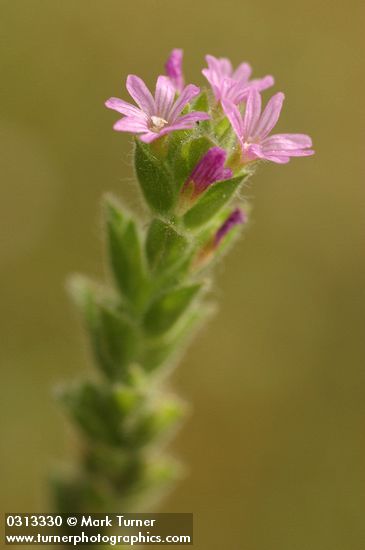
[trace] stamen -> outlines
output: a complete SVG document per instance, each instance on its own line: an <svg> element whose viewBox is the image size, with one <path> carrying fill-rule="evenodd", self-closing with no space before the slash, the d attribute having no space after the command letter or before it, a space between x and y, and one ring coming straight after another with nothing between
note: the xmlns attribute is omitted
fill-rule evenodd
<svg viewBox="0 0 365 550"><path fill-rule="evenodd" d="M152 124L150 128L150 130L154 132L158 132L162 130L167 123L168 125L168 121L160 117L156 116L151 116L151 120Z"/></svg>

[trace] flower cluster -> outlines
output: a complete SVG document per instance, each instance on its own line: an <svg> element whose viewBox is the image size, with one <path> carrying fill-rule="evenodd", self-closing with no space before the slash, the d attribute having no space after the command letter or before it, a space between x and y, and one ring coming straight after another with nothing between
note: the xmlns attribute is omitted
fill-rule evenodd
<svg viewBox="0 0 365 550"><path fill-rule="evenodd" d="M96 284L87 278L77 276L71 280L70 289L83 317L100 377L64 388L59 397L83 438L81 462L74 474L57 477L53 484L57 512L83 512L90 509L103 514L117 505L122 510L133 509L166 491L180 476L180 466L163 451L166 441L178 428L185 415L185 405L161 384L171 368L197 329L211 315L209 273L244 228L248 219L248 208L243 193L247 179L261 160L284 163L294 156L307 156L313 154L310 137L302 134L270 134L278 120L284 97L282 93L274 94L262 110L261 93L275 83L271 76L251 80L251 67L244 62L234 70L229 60L206 56L208 67L202 71L212 89L203 90L192 84L186 84L182 68L183 51L174 48L165 65L165 74L158 77L153 95L140 77L128 75L126 87L135 104L111 97L105 105L124 116L114 124L115 130L134 134L134 159L135 175L151 217L145 224L108 195L104 207L107 255L112 285Z"/></svg>
<svg viewBox="0 0 365 550"><path fill-rule="evenodd" d="M114 130L138 134L142 142L149 143L161 139L161 144L171 133L184 130L181 139L185 139L187 130L195 136L204 136L210 140L211 148L200 157L181 189L181 194L194 201L213 184L242 174L246 166L264 160L281 164L286 163L293 157L308 156L314 154L310 137L304 134L292 134L288 133L270 134L277 122L283 105L284 94L280 92L273 95L262 111L261 92L274 85L274 79L270 74L262 78L251 79L252 69L248 63L241 63L235 70L228 59L207 55L206 60L208 67L203 69L202 73L209 83L212 90L203 90L192 84L186 85L182 65L184 52L180 49L173 49L165 65L166 74L158 77L153 97L143 80L134 75L129 75L126 82L126 88L137 105L113 97L106 101L106 106L122 114L123 118L117 121L114 126ZM228 226L237 223L242 223L243 217L235 213Z"/></svg>

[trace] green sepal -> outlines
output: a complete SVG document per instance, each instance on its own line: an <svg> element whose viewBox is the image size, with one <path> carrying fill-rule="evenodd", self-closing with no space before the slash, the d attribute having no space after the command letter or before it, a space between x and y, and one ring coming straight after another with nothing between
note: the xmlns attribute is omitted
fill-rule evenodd
<svg viewBox="0 0 365 550"><path fill-rule="evenodd" d="M182 287L166 292L153 303L147 311L144 320L144 328L147 334L151 336L157 336L172 329L175 324L185 313L202 288L203 284L193 284L193 285Z"/></svg>
<svg viewBox="0 0 365 550"><path fill-rule="evenodd" d="M185 170L184 179L181 183L183 184L190 175L193 170L199 161L207 151L215 145L207 136L202 136L195 139L184 144L181 151L182 158L185 160Z"/></svg>
<svg viewBox="0 0 365 550"><path fill-rule="evenodd" d="M153 211L161 214L165 214L169 212L173 206L176 198L176 189L174 183L174 178L167 164L163 159L156 156L155 148L136 139L135 142L135 169L145 200Z"/></svg>
<svg viewBox="0 0 365 550"><path fill-rule="evenodd" d="M192 107L192 111L203 111L208 112L209 110L209 100L207 91L203 90L199 95L194 102Z"/></svg>
<svg viewBox="0 0 365 550"><path fill-rule="evenodd" d="M214 132L216 136L219 140L221 144L223 143L225 138L227 137L228 133L232 131L232 127L228 118L224 117L216 122L215 123L214 128Z"/></svg>
<svg viewBox="0 0 365 550"><path fill-rule="evenodd" d="M173 175L174 187L175 185L176 198L185 182L200 159L210 148L214 146L214 144L207 136L194 137L194 135L190 135L183 140L175 136L171 136L170 140L169 151L166 161L170 167L170 170Z"/></svg>
<svg viewBox="0 0 365 550"><path fill-rule="evenodd" d="M193 111L198 111L209 112L210 108L208 93L204 90L197 98L192 108ZM205 121L201 121L198 123L198 127L201 132L205 132L210 133L212 123L210 119Z"/></svg>
<svg viewBox="0 0 365 550"><path fill-rule="evenodd" d="M146 277L141 238L136 222L125 215L121 209L112 198L107 197L106 202L106 215L108 247L110 262L116 283L123 296L130 304L137 305L143 298L144 292L146 289Z"/></svg>
<svg viewBox="0 0 365 550"><path fill-rule="evenodd" d="M203 225L211 220L232 198L239 188L243 179L242 176L216 182L210 185L207 190L203 193L192 208L184 215L183 220L185 226L189 229L193 229Z"/></svg>
<svg viewBox="0 0 365 550"><path fill-rule="evenodd" d="M129 366L135 359L138 352L139 338L137 330L132 324L129 319L116 309L104 303L106 299L98 295L98 291L93 286L91 282L81 276L75 276L70 282L70 290L82 312L90 338L95 357L102 371L112 380L126 380L129 376Z"/></svg>

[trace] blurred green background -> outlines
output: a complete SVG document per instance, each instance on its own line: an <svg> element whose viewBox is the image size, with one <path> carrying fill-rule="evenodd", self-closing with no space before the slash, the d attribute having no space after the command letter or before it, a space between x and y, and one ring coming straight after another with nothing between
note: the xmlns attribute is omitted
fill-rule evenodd
<svg viewBox="0 0 365 550"><path fill-rule="evenodd" d="M55 384L84 376L92 369L77 314L67 298L63 283L71 271L103 276L100 199L106 190L118 194L133 208L139 209L139 198L132 174L130 136L112 132L115 113L107 112L102 103L111 95L127 98L123 83L128 72L142 75L152 85L172 47L185 49L185 72L189 82L204 83L200 73L206 53L230 57L234 63L250 60L256 77L271 73L276 77L275 91L283 90L287 97L277 131L304 132L313 136L316 157L292 161L288 166L264 165L246 193L255 202L250 229L218 271L216 293L221 310L190 349L172 380L179 393L193 403L194 413L172 446L190 468L189 476L163 504L162 511L193 511L197 549L298 550L363 550L365 546L365 364L364 327L365 314L364 197L364 79L362 74L364 2L317 2L210 0L175 2L164 0L4 0L0 1L1 38L1 199L0 203L1 273L1 364L1 505L3 511L47 511L47 475L54 464L77 454L77 443L51 395Z"/></svg>

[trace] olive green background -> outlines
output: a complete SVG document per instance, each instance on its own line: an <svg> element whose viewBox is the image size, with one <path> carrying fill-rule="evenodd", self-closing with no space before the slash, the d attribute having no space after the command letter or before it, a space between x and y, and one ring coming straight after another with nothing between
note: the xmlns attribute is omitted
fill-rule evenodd
<svg viewBox="0 0 365 550"><path fill-rule="evenodd" d="M251 227L218 271L216 296L221 309L190 349L174 377L175 388L194 406L194 412L171 448L189 466L190 474L162 505L161 511L195 512L196 549L289 550L363 550L365 546L365 455L364 234L364 80L362 75L364 3L360 1L273 1L61 0L4 0L0 2L1 56L1 198L0 202L1 276L1 507L3 511L47 511L47 474L58 461L77 455L78 443L51 396L56 383L86 376L92 369L79 320L63 288L68 273L78 271L103 276L100 197L111 190L139 211L140 200L133 177L130 136L111 131L117 115L106 110L102 102L112 94L128 99L123 83L128 72L143 76L151 86L173 46L185 49L185 72L189 82L204 83L200 73L206 53L230 57L235 64L248 59L257 75L275 74L275 89L287 94L277 131L310 133L317 153L310 159L294 159L288 166L263 165L246 193L254 202Z"/></svg>

